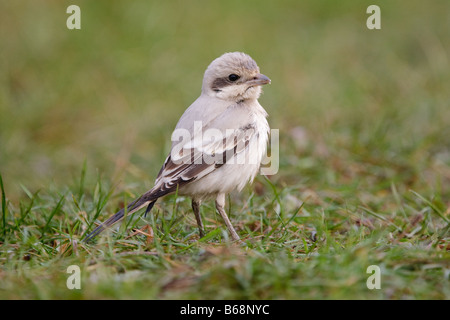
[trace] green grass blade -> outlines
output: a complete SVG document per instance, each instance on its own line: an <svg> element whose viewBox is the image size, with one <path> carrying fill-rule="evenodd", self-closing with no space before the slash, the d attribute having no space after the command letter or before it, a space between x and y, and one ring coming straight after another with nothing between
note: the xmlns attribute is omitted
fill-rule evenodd
<svg viewBox="0 0 450 320"><path fill-rule="evenodd" d="M6 195L3 182L2 176L0 173L0 184L2 199L1 205L2 209L2 214L3 232L4 237L6 234L6 217L7 213L6 202Z"/></svg>
<svg viewBox="0 0 450 320"><path fill-rule="evenodd" d="M435 213L447 223L450 223L450 220L446 217L443 214L434 204L422 196L418 193L412 190L410 190L410 192L426 204L431 208L434 213Z"/></svg>
<svg viewBox="0 0 450 320"><path fill-rule="evenodd" d="M51 221L56 213L61 209L65 198L64 194L60 199L55 207L52 211L47 219L46 223L42 231L42 236L45 234L49 226Z"/></svg>

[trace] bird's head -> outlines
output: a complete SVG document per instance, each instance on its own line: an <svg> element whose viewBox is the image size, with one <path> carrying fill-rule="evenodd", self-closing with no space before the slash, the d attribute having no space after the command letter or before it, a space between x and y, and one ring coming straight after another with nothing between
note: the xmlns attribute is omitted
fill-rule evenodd
<svg viewBox="0 0 450 320"><path fill-rule="evenodd" d="M251 99L258 99L261 93L261 86L270 83L271 80L266 76L260 73L259 68L254 60L247 54L239 52L226 53L216 59L210 64L205 72L203 82L202 93L225 100L236 101Z"/></svg>

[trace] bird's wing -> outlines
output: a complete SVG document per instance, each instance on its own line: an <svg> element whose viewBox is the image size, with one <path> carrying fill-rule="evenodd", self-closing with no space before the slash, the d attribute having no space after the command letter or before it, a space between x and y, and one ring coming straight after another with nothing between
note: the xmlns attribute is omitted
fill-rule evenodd
<svg viewBox="0 0 450 320"><path fill-rule="evenodd" d="M208 138L207 135L182 144L177 147L173 147L171 153L167 158L159 173L155 182L155 187L142 197L148 199L161 196L176 191L177 187L180 187L192 181L197 180L209 174L240 154L247 148L250 141L255 135L256 131L254 125L250 124L236 130L226 130L222 136L217 132ZM217 137L222 137L222 139L217 139Z"/></svg>

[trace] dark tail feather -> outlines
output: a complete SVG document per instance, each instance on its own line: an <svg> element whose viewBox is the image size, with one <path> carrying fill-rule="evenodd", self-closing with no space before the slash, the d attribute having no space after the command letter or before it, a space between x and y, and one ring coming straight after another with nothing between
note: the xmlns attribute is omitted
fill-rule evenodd
<svg viewBox="0 0 450 320"><path fill-rule="evenodd" d="M124 209L123 208L96 228L82 240L86 243L103 231L113 225L124 217ZM146 200L141 197L128 205L127 210L127 214L131 214L136 211L140 209L148 204L148 206L146 210L145 215L152 209L157 199L155 199L152 201Z"/></svg>
<svg viewBox="0 0 450 320"><path fill-rule="evenodd" d="M144 215L145 218L149 212L150 212L154 205L156 201L155 199L154 201L153 201L149 203Z"/></svg>

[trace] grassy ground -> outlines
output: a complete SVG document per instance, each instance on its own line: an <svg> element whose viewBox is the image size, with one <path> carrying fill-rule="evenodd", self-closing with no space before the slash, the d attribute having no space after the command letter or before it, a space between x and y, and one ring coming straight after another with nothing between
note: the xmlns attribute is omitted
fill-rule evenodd
<svg viewBox="0 0 450 320"><path fill-rule="evenodd" d="M382 30L370 31L366 27L368 1L233 1L209 3L194 2L102 1L3 1L0 5L0 172L2 179L0 238L0 299L182 298L213 299L450 299L450 291L450 67L450 6L448 1L423 2L377 1L381 8ZM169 148L169 136L183 110L199 95L203 72L210 61L224 52L239 50L251 54L272 81L259 101L269 111L271 127L280 129L280 170L276 176L260 177L240 194L232 194L227 204L232 220L247 246L229 244L225 226L214 211L213 202L202 206L208 237L199 241L189 200L171 195L159 202L147 219L138 214L120 227L117 234L107 234L88 246L79 241L92 221L103 219L140 194L150 188ZM67 5L78 4L82 12L82 30L72 32L66 28ZM66 289L67 267L75 264L81 268L81 290ZM366 285L369 265L381 267L381 289L369 290Z"/></svg>

